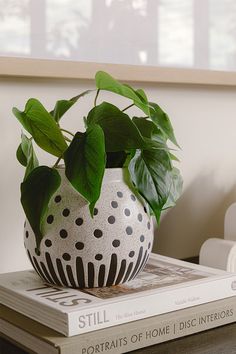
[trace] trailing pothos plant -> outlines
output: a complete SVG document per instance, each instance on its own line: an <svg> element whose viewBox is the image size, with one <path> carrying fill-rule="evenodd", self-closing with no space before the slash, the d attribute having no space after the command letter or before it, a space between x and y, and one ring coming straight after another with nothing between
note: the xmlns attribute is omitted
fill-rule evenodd
<svg viewBox="0 0 236 354"><path fill-rule="evenodd" d="M71 184L89 203L91 218L96 203L99 198L105 168L128 167L130 179L138 193L145 199L158 223L162 211L173 206L180 195L182 187L182 180L179 170L172 165L172 160L177 160L167 145L168 140L178 147L172 126L168 116L157 103L149 102L144 91L140 89L136 90L130 86L119 82L107 73L98 71L95 78L97 90L88 90L71 99L57 101L53 110L49 112L36 98L30 98L27 102L23 112L14 107L12 111L28 134L22 133L21 142L17 150L17 158L22 165L26 167L24 179L21 185L21 201L24 211L36 238L37 252L43 237L42 226L49 202L52 196L60 186L61 179L57 167L60 161L64 160L65 174ZM60 119L82 96L95 92L94 106L84 119L86 131L73 133L62 128ZM96 103L100 90L106 90L125 97L131 100L131 104L122 110L109 102ZM33 147L33 142L50 154L56 156L56 161L53 167L40 166ZM141 112L141 117L130 117L126 112L132 106L138 107Z"/></svg>

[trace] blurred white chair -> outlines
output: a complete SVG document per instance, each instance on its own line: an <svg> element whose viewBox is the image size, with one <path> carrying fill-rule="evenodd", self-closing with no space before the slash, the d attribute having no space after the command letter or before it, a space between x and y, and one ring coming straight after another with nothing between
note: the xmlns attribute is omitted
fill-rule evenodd
<svg viewBox="0 0 236 354"><path fill-rule="evenodd" d="M236 203L233 203L227 210L225 215L224 226L224 239L216 238L211 238L205 241L201 247L199 257L199 264L232 272L236 272Z"/></svg>

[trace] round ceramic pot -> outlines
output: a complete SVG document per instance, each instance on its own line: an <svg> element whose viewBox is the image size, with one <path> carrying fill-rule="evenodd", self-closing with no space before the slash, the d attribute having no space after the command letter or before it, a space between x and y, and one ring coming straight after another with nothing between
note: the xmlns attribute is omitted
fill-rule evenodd
<svg viewBox="0 0 236 354"><path fill-rule="evenodd" d="M93 218L91 217L87 201L78 194L65 177L64 168L60 167L58 170L61 176L61 185L49 202L48 212L42 226L43 236L40 247L40 256L35 253L36 244L34 234L27 220L25 221L24 236L25 247L30 260L35 270L44 281L62 286L78 288L109 286L127 282L135 278L145 265L151 252L153 240L153 225L144 203L126 184L123 177L126 169L106 169L104 176L100 198L95 206Z"/></svg>

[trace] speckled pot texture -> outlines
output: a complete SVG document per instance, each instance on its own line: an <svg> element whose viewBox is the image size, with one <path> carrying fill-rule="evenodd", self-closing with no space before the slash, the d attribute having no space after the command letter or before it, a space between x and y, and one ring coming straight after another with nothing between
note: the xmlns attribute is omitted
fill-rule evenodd
<svg viewBox="0 0 236 354"><path fill-rule="evenodd" d="M49 205L48 212L42 225L44 237L40 245L41 252L39 256L35 252L36 245L34 234L27 220L25 224L24 235L25 247L32 265L41 278L48 283L69 287L78 288L110 286L130 281L142 270L146 263L152 248L153 238L153 225L150 217L143 202L127 185L123 179L124 169L106 169L103 181L101 195L95 207L93 218L91 217L87 201L78 194L66 179L63 168L58 169L62 179L61 185L52 198Z"/></svg>

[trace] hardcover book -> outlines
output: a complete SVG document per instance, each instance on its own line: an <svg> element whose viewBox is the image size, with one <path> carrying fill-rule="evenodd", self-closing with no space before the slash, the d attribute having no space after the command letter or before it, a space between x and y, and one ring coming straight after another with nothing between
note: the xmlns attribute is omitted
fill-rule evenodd
<svg viewBox="0 0 236 354"><path fill-rule="evenodd" d="M126 353L138 349L197 333L228 324L236 322L236 304L235 297L231 297L224 299L156 316L111 327L96 331L92 337L90 333L85 333L68 338L51 329L39 323L4 306L0 307L1 318L0 319L0 332L3 337L9 341L31 353L46 354L96 354L105 352L109 354ZM229 329L233 339L236 335L236 324ZM171 343L169 343L168 352L171 350ZM191 348L188 348L188 352L191 352ZM216 338L213 339L215 344Z"/></svg>
<svg viewBox="0 0 236 354"><path fill-rule="evenodd" d="M148 263L143 272L135 279L125 284L117 286L79 290L48 285L42 281L34 271L24 271L4 274L0 275L0 301L5 305L68 336L74 335L154 316L229 297L236 296L236 274L209 268L158 255L152 254Z"/></svg>

